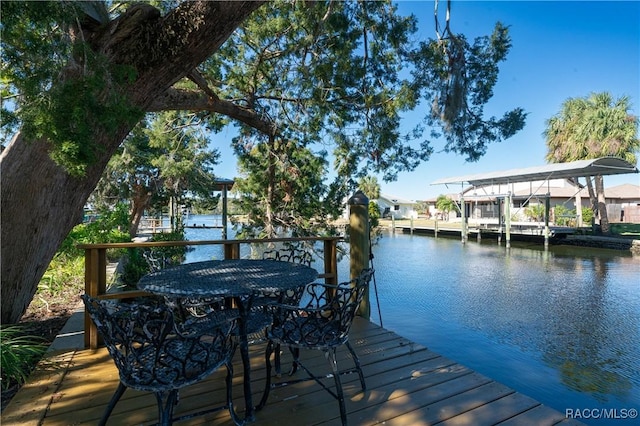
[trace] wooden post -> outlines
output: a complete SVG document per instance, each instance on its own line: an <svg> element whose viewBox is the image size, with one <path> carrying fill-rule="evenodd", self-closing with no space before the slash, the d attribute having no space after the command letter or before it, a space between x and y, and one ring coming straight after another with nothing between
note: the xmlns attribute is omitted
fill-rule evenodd
<svg viewBox="0 0 640 426"><path fill-rule="evenodd" d="M348 204L350 208L350 220L349 224L350 234L350 278L354 280L369 264L369 237L370 239L368 209L369 200L362 191L358 191L349 199ZM367 292L358 310L358 315L368 319L370 316L370 305L369 292Z"/></svg>
<svg viewBox="0 0 640 426"><path fill-rule="evenodd" d="M226 260L235 259L239 259L240 257L240 247L239 243L235 242L231 242L227 243L224 243L224 259Z"/></svg>
<svg viewBox="0 0 640 426"><path fill-rule="evenodd" d="M93 297L96 297L106 292L106 248L94 248L85 250L85 293ZM102 343L100 339L95 325L85 310L84 319L85 330L84 339L84 344L86 348L96 349Z"/></svg>
<svg viewBox="0 0 640 426"><path fill-rule="evenodd" d="M227 202L227 185L223 183L222 198L222 239L226 240L227 238L227 211L228 207Z"/></svg>
<svg viewBox="0 0 640 426"><path fill-rule="evenodd" d="M549 226L550 208L550 193L547 193L545 197L545 217L544 222L545 220L544 239L544 248L548 250L549 244L550 230Z"/></svg>
<svg viewBox="0 0 640 426"><path fill-rule="evenodd" d="M467 232L466 213L466 209L464 197L461 193L460 197L460 201L461 221L461 241L464 245L467 241Z"/></svg>
<svg viewBox="0 0 640 426"><path fill-rule="evenodd" d="M582 206L580 191L578 191L575 196L576 218L576 228L580 229L583 225Z"/></svg>
<svg viewBox="0 0 640 426"><path fill-rule="evenodd" d="M498 223L499 227L498 234L498 245L500 245L501 244L503 228L503 205L502 198L497 198Z"/></svg>
<svg viewBox="0 0 640 426"><path fill-rule="evenodd" d="M325 272L328 276L325 277L325 284L338 284L337 265L337 240L324 240L324 262Z"/></svg>
<svg viewBox="0 0 640 426"><path fill-rule="evenodd" d="M511 230L511 194L512 193L508 192L505 198L505 226L506 248L508 249L510 248Z"/></svg>

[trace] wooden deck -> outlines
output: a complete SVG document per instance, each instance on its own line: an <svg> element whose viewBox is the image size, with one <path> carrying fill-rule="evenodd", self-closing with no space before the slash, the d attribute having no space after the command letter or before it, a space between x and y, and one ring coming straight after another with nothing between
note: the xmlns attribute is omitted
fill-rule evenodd
<svg viewBox="0 0 640 426"><path fill-rule="evenodd" d="M368 389L361 393L356 375L345 376L343 381L350 425L429 425L433 424L454 425L571 425L580 424L526 396L359 317L352 328L351 341L362 362ZM51 358L53 364L36 372L3 412L1 421L2 425L63 425L96 424L118 383L117 372L106 350L64 350ZM334 425L340 423L337 402L313 381L272 390L268 405L256 414L255 425ZM222 403L224 399L224 367L207 380L180 391L180 401L175 410L176 416L209 409ZM111 425L151 424L158 420L154 395L128 390L110 418ZM264 344L251 346L254 403L259 401L264 383ZM179 425L232 425L229 413L224 410L175 423ZM239 358L234 383L234 402L240 414L244 415ZM329 370L322 353L306 351L302 355L308 364ZM346 366L350 361L346 350L339 353L339 365ZM283 358L283 370L290 365L286 349Z"/></svg>

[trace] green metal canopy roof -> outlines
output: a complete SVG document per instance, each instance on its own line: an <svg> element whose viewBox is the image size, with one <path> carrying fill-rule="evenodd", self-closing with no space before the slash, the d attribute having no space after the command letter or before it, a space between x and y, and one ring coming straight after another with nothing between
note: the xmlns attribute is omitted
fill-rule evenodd
<svg viewBox="0 0 640 426"><path fill-rule="evenodd" d="M601 158L562 163L555 163L542 166L523 168L461 176L441 179L435 181L430 185L467 183L474 186L481 186L485 185L535 181L543 181L551 179L566 179L599 175L608 175L638 173L638 169L633 165L622 159L614 157L601 157Z"/></svg>

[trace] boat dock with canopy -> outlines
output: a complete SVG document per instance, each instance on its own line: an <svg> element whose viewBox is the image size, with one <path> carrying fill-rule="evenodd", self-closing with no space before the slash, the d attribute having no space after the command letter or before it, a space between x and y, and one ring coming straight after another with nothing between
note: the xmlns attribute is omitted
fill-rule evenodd
<svg viewBox="0 0 640 426"><path fill-rule="evenodd" d="M447 185L460 184L464 188L460 193L460 200L462 223L461 231L462 241L466 243L467 233L467 223L464 206L465 201L464 196L465 185L475 188L491 185L506 185L507 190L500 194L492 194L493 197L505 199L505 231L506 245L510 248L510 234L511 230L510 209L512 193L509 189L509 184L523 182L542 182L541 187L545 185L549 186L549 181L553 179L575 179L585 177L638 173L638 169L630 163L622 159L614 157L603 157L594 159L582 160L564 163L555 163L542 166L531 167L445 178L434 181L431 185ZM548 189L545 199L544 237L545 247L548 247L550 233L549 222L550 200Z"/></svg>

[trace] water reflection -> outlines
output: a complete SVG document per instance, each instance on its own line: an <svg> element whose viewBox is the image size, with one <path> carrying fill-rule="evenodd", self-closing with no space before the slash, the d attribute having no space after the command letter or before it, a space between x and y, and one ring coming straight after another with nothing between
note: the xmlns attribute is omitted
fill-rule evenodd
<svg viewBox="0 0 640 426"><path fill-rule="evenodd" d="M497 245L470 243L463 246L459 241L419 236L396 235L385 237L374 251L378 264L381 304L386 326L561 411L568 407L640 407L640 296L637 282L640 275L640 259L615 252L580 248L543 251L541 247L513 247L507 251Z"/></svg>

